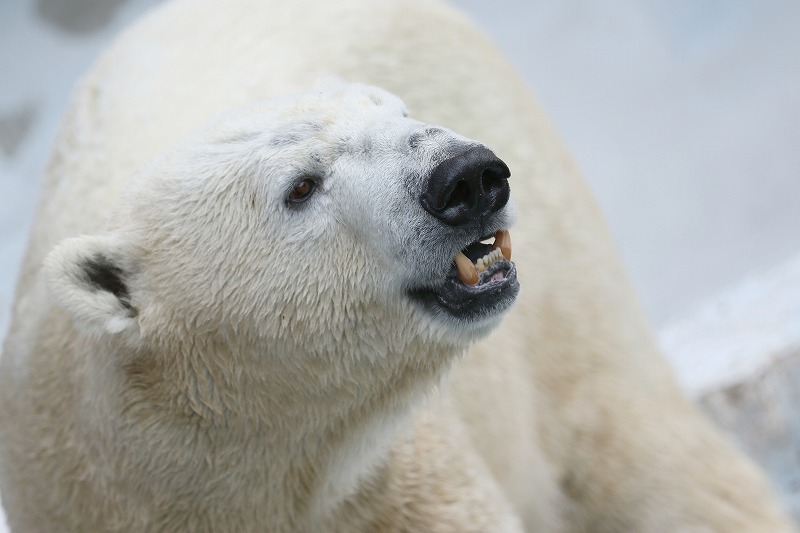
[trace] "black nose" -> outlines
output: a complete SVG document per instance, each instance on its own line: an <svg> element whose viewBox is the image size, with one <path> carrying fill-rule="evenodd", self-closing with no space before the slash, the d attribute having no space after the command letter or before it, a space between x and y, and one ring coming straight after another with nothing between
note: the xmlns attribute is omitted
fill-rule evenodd
<svg viewBox="0 0 800 533"><path fill-rule="evenodd" d="M473 220L482 218L503 208L509 200L510 190L507 180L510 176L510 172L506 164L485 147L475 146L458 155L441 162L431 173L421 198L421 204L426 211L446 224L453 226L461 225Z"/></svg>

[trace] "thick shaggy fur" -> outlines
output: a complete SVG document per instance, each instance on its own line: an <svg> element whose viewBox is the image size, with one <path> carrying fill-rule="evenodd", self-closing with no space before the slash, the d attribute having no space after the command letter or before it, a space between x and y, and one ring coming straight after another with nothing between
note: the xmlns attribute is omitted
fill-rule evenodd
<svg viewBox="0 0 800 533"><path fill-rule="evenodd" d="M0 488L13 531L661 531L778 532L791 530L761 474L708 425L678 391L635 302L596 207L563 149L525 87L493 46L462 16L436 0L250 1L176 0L160 8L123 35L79 87L55 148L18 289L15 311L0 368ZM518 216L512 234L522 291L516 305L485 341L496 320L470 325L429 316L404 298L403 288L449 261L457 247L430 225L407 193L452 144L471 142L485 143L508 163ZM378 88L333 84L307 93L316 79L330 75L383 87L402 98L414 119L459 132L441 131L413 150L396 148L425 125L405 117L401 101ZM283 201L294 175L329 175L314 201L292 212ZM511 206L499 216L510 224Z"/></svg>

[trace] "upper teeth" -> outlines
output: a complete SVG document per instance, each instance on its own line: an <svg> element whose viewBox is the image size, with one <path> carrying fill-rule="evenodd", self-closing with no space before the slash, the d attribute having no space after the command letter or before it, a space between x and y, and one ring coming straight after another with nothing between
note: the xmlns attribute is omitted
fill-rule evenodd
<svg viewBox="0 0 800 533"><path fill-rule="evenodd" d="M477 270L471 261L463 254L465 253L459 251L454 258L456 265L459 279L464 283L470 285L474 285L478 283L479 277Z"/></svg>

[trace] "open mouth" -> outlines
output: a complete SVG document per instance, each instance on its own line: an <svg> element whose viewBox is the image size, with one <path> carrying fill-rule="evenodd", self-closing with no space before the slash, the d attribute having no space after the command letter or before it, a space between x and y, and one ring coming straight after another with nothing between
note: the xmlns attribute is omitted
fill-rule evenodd
<svg viewBox="0 0 800 533"><path fill-rule="evenodd" d="M442 284L429 288L412 290L410 295L431 311L437 314L444 312L450 316L464 320L476 320L496 315L508 309L515 299L519 290L515 265L511 261L511 242L508 230L500 230L493 235L495 242L487 243L493 236L488 236L470 244L456 254L449 272Z"/></svg>

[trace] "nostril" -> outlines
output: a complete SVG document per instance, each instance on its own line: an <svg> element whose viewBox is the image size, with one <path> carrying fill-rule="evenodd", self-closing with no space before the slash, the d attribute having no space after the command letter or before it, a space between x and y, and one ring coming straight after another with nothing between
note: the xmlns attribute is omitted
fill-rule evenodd
<svg viewBox="0 0 800 533"><path fill-rule="evenodd" d="M470 186L465 180L461 180L457 184L449 196L443 208L462 207L469 207L474 203L474 199L472 189Z"/></svg>
<svg viewBox="0 0 800 533"><path fill-rule="evenodd" d="M484 170L481 176L481 185L485 194L491 197L503 190L507 185L508 174L505 168L495 168L489 167Z"/></svg>

